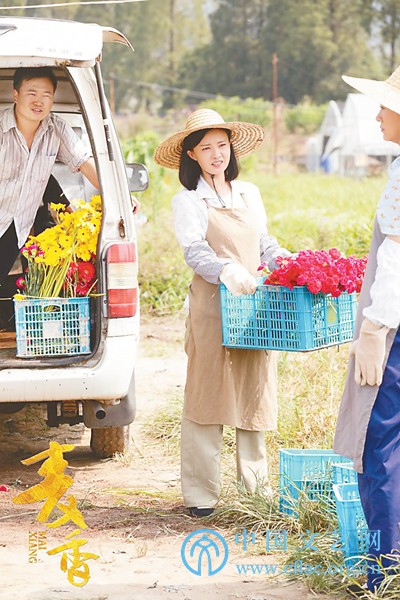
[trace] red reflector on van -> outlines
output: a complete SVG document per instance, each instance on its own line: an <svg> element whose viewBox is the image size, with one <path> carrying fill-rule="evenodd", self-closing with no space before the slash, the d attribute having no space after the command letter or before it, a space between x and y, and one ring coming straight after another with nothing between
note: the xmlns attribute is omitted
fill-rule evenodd
<svg viewBox="0 0 400 600"><path fill-rule="evenodd" d="M136 255L136 248L134 243L112 244L107 250L106 260L107 266L107 285L108 307L108 314L109 318L119 318L135 316L137 308L138 296L137 268Z"/></svg>

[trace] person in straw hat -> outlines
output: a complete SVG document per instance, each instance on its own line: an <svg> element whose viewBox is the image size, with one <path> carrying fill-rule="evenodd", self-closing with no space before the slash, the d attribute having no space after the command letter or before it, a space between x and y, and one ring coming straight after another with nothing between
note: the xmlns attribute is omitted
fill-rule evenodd
<svg viewBox="0 0 400 600"><path fill-rule="evenodd" d="M257 287L255 276L261 261L272 267L277 256L290 255L267 232L265 211L259 190L255 185L236 180L239 171L237 159L252 153L263 142L264 132L259 125L242 122L225 122L216 111L201 108L190 115L184 129L166 139L156 150L155 159L158 164L179 170L179 178L184 188L173 197L172 204L176 237L183 249L185 261L195 271L189 290L189 311L186 325L185 350L188 356L187 376L181 433L181 482L184 501L191 515L200 517L210 515L219 497L220 481L220 459L223 425L235 426L236 430L238 480L251 492L267 481L267 462L264 431L276 428L277 410L276 387L276 363L273 353L259 350L228 349L222 346L221 322L218 283L223 282L234 295L254 293Z"/></svg>
<svg viewBox="0 0 400 600"><path fill-rule="evenodd" d="M346 381L336 429L334 447L337 452L354 460L354 467L358 473L358 487L369 530L370 554L375 557L391 554L392 550L399 552L400 548L400 318L400 157L396 157L389 169L389 180L378 203L365 277L359 300L354 339L351 349ZM376 100L380 107L377 117L384 139L400 144L400 67L385 81L379 81L343 76L344 81L359 91ZM366 586L372 591L382 583L383 575L377 572L378 564L370 564ZM392 564L389 558L382 558L382 564L387 568ZM351 590L354 595L364 593L360 588Z"/></svg>

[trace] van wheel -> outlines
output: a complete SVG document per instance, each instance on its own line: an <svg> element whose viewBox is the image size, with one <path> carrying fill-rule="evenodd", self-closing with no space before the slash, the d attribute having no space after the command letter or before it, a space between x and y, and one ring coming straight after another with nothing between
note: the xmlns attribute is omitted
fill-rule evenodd
<svg viewBox="0 0 400 600"><path fill-rule="evenodd" d="M91 430L91 435L90 446L93 453L99 458L109 458L118 453L123 453L129 449L129 425L124 425L126 426L114 427L95 428Z"/></svg>

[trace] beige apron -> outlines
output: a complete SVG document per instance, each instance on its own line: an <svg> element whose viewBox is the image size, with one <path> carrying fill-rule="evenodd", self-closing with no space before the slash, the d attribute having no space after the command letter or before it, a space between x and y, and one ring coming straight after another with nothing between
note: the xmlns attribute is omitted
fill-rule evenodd
<svg viewBox="0 0 400 600"><path fill-rule="evenodd" d="M345 386L339 412L334 441L334 450L342 455L353 459L355 471L363 473L363 457L366 434L372 410L379 388L378 386L361 386L356 383L354 377L354 356L349 359ZM359 299L355 328L354 339L358 339L361 323L364 318L362 314L363 309L371 304L370 290L375 278L377 266L377 253L379 248L386 236L381 233L378 223L375 219L374 228L365 276ZM392 328L387 335L384 365L385 365L397 330Z"/></svg>
<svg viewBox="0 0 400 600"><path fill-rule="evenodd" d="M259 431L276 428L277 419L276 360L274 352L259 350L228 349L222 346L219 286L207 282L200 276L195 274L189 290L189 313L186 325L185 350L188 356L188 363L183 416L199 424L224 424L247 430ZM220 258L229 258L241 264L252 274L256 275L260 260L260 236L257 216L248 208L216 208L209 206L206 240Z"/></svg>

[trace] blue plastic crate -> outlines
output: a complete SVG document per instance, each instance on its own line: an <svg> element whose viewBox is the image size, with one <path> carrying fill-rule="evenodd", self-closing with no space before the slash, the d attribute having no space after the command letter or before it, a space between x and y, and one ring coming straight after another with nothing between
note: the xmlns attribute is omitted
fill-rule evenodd
<svg viewBox="0 0 400 600"><path fill-rule="evenodd" d="M344 483L340 484L334 484L333 487L335 497L339 531L342 551L347 563L351 563L351 558L357 561L356 557L366 556L369 551L369 533L359 494L357 483Z"/></svg>
<svg viewBox="0 0 400 600"><path fill-rule="evenodd" d="M225 285L221 284L220 289L223 345L230 347L292 351L307 351L345 343L352 340L353 336L357 302L356 294L344 292L338 297L322 294L313 294L304 286L296 286L291 290L283 286L262 285L263 278L259 278L260 284L254 294L235 296L228 291Z"/></svg>
<svg viewBox="0 0 400 600"><path fill-rule="evenodd" d="M303 492L312 500L320 500L322 496L329 502L333 497L332 483L333 479L333 464L349 460L327 449L279 449L279 477L280 499L280 510L288 515L296 512L295 508L300 496Z"/></svg>
<svg viewBox="0 0 400 600"><path fill-rule="evenodd" d="M88 296L78 298L42 298L36 299L14 300L17 354L18 357L27 357L86 354L90 353L90 308Z"/></svg>
<svg viewBox="0 0 400 600"><path fill-rule="evenodd" d="M352 465L352 461L347 463L335 463L332 465L333 469L333 484L350 483L357 483L357 474Z"/></svg>

